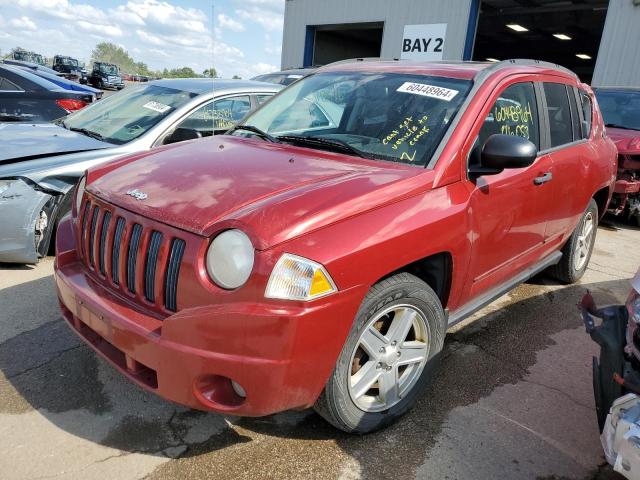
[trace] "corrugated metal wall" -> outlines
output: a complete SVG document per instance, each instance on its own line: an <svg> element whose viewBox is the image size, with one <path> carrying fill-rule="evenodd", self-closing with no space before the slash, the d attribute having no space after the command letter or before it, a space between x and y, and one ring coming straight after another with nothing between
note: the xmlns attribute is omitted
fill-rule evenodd
<svg viewBox="0 0 640 480"><path fill-rule="evenodd" d="M593 86L629 86L640 87L640 5L634 5L633 0L610 0L603 34L600 45L592 82Z"/></svg>
<svg viewBox="0 0 640 480"><path fill-rule="evenodd" d="M448 23L443 57L447 60L462 60L469 17L471 0L368 0L364 2L360 0L286 0L285 18L283 37L282 68L297 68L303 65L306 29L307 25L321 25L372 22L385 22L381 54L382 58L398 58L401 54L404 26L410 24Z"/></svg>

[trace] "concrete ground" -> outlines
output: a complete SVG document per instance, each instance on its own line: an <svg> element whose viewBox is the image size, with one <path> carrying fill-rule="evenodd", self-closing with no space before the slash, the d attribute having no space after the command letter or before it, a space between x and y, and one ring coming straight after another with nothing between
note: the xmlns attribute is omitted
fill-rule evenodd
<svg viewBox="0 0 640 480"><path fill-rule="evenodd" d="M600 304L624 302L629 289L628 282L640 264L639 231L620 225L619 229L601 226L589 270L579 285L561 287L543 275L500 299L447 336L442 365L430 391L421 398L416 408L396 425L384 431L362 437L345 435L331 428L312 411L289 412L261 419L242 419L193 411L170 404L137 388L84 346L60 319L52 281L52 258L34 267L0 265L0 476L3 480L56 478L81 479L277 478L332 479L384 478L463 479L592 479L617 478L604 463L597 430L591 385L591 358L598 350L585 333L575 305L588 288Z"/></svg>

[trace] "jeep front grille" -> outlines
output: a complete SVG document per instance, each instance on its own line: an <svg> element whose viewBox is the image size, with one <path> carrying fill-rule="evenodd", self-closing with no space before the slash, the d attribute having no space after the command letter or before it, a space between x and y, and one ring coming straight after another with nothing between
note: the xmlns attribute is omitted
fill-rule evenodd
<svg viewBox="0 0 640 480"><path fill-rule="evenodd" d="M185 240L169 235L165 235L159 231L127 218L130 214L88 200L82 210L81 227L81 250L85 264L113 288L151 304L159 309L173 312L177 311L177 291L180 269L186 245Z"/></svg>

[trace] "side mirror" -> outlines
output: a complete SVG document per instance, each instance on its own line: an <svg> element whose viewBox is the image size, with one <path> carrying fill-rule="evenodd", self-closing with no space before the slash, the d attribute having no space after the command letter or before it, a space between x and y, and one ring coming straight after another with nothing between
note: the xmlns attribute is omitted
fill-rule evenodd
<svg viewBox="0 0 640 480"><path fill-rule="evenodd" d="M165 138L163 142L164 145L181 142L184 141L197 139L202 137L202 134L198 131L194 129L180 127L175 129L172 133Z"/></svg>
<svg viewBox="0 0 640 480"><path fill-rule="evenodd" d="M500 134L495 134L490 136L483 146L479 155L475 155L477 159L475 164L470 164L469 169L469 173L472 178L476 178L483 175L488 175L501 173L505 169L523 168L532 165L538 154L536 146L528 140L519 136Z"/></svg>

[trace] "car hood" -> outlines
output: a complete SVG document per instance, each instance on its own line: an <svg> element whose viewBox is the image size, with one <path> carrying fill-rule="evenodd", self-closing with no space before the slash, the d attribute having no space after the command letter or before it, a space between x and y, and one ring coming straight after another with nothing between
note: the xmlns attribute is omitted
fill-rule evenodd
<svg viewBox="0 0 640 480"><path fill-rule="evenodd" d="M88 191L113 204L146 217L198 234L208 236L226 228L243 228L252 237L257 248L262 249L387 202L397 200L412 190L399 184L431 171L411 166L366 160L355 157L227 136L209 139L193 141L126 158L90 171L87 186ZM424 190L426 182L413 182Z"/></svg>
<svg viewBox="0 0 640 480"><path fill-rule="evenodd" d="M38 124L16 123L1 123L0 128L0 167L6 164L13 163L45 156L61 155L75 152L108 148L113 147L112 144L94 139L78 133L67 130L54 124L46 123Z"/></svg>
<svg viewBox="0 0 640 480"><path fill-rule="evenodd" d="M608 127L606 129L608 135L615 143L619 153L625 154L629 153L634 154L640 153L640 131L638 130L623 129Z"/></svg>

